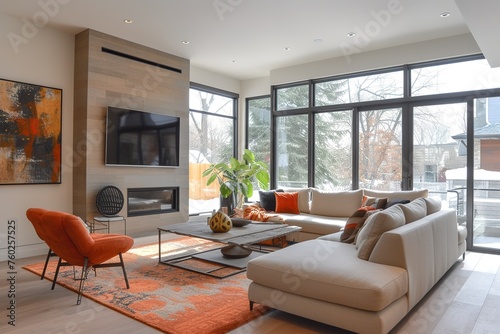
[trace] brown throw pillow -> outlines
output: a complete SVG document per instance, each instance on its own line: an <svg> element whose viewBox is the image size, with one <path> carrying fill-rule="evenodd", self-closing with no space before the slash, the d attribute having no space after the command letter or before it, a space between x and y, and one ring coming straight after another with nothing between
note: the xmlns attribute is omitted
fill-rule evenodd
<svg viewBox="0 0 500 334"><path fill-rule="evenodd" d="M361 207L371 207L375 209L384 209L387 204L387 198L378 198L367 196L365 196L367 195L363 196L363 201Z"/></svg>
<svg viewBox="0 0 500 334"><path fill-rule="evenodd" d="M372 214L380 210L368 210L365 208L361 208L355 211L347 221L343 231L340 237L340 241L344 243L353 243L355 240L357 234L361 228L368 217Z"/></svg>

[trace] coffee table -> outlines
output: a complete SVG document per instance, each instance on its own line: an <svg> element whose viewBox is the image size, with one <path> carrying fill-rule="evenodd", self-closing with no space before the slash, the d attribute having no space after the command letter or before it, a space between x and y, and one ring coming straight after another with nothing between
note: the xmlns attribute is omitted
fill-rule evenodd
<svg viewBox="0 0 500 334"><path fill-rule="evenodd" d="M213 233L206 222L191 222L174 224L158 227L159 247L159 263L170 265L197 272L219 278L224 278L245 271L248 261L267 252L260 250L253 250L251 254L247 257L239 258L229 258L222 255L221 250L224 246L231 244L242 246L247 246L278 237L290 235L299 232L302 228L295 226L290 226L282 224L254 222L242 227L233 227L230 231L223 233ZM194 237L222 243L224 245L219 248L178 257L174 258L162 259L161 253L162 233L172 233ZM203 270L185 266L182 263L193 258L208 261L222 266L214 269L207 269ZM213 272L226 267L230 267L238 269L229 274L222 276L213 274Z"/></svg>

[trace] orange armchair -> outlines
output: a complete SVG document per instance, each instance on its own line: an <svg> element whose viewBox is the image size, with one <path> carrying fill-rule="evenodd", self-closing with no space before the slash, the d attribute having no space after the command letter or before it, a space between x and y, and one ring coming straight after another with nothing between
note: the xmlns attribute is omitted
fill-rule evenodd
<svg viewBox="0 0 500 334"><path fill-rule="evenodd" d="M47 211L43 212L39 209L32 208L27 210L27 216L33 224L40 237L59 258L52 286L52 289L54 289L60 267L69 265L82 267L82 272L76 305L80 304L84 285L88 272L92 268L96 268L120 266L122 269L127 289L129 286L128 280L122 256L122 253L127 251L132 247L134 242L132 238L125 235L111 234L90 234L79 217L67 213L55 211ZM119 262L110 263L105 261L119 255ZM41 214L39 219L35 218Z"/></svg>
<svg viewBox="0 0 500 334"><path fill-rule="evenodd" d="M34 209L29 209L27 212L27 216L28 218L32 224L38 236L41 240L44 240L43 231L42 227L41 226L42 223L41 218L44 213L48 211L48 210L40 208L32 208ZM45 276L45 274L47 266L51 256L55 256L56 254L49 248L44 267L41 275L41 279L42 281Z"/></svg>

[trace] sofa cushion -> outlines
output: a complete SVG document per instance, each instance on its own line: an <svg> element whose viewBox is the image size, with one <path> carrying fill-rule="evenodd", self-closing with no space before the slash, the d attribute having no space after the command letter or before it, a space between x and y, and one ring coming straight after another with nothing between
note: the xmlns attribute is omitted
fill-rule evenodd
<svg viewBox="0 0 500 334"><path fill-rule="evenodd" d="M438 197L431 197L427 198L424 198L425 201L427 206L427 215L440 211L442 206L442 202L440 198Z"/></svg>
<svg viewBox="0 0 500 334"><path fill-rule="evenodd" d="M405 218L406 225L407 224L413 222L426 216L427 214L427 207L426 202L423 198L419 198L419 199L414 200L407 204L400 205L400 207L403 211Z"/></svg>
<svg viewBox="0 0 500 334"><path fill-rule="evenodd" d="M250 261L247 268L247 277L257 283L275 289L314 299L369 311L380 311L408 292L408 279L407 272L402 268L374 263L357 258L354 245L324 240L311 240L294 244L278 251L266 254Z"/></svg>
<svg viewBox="0 0 500 334"><path fill-rule="evenodd" d="M301 233L307 233L320 235L324 235L339 232L344 226L347 220L347 217L331 217L318 215L306 214L302 213L299 215L293 214L283 213L278 215L283 219L283 223L294 226L298 226L302 228Z"/></svg>
<svg viewBox="0 0 500 334"><path fill-rule="evenodd" d="M310 213L310 202L311 192L310 188L304 188L306 189L301 189L297 191L298 193L298 201L299 209L301 213Z"/></svg>
<svg viewBox="0 0 500 334"><path fill-rule="evenodd" d="M276 207L276 203L275 192L283 192L283 190L282 189L278 189L276 190L264 191L260 190L259 193L260 206L266 210L267 211L275 211Z"/></svg>
<svg viewBox="0 0 500 334"><path fill-rule="evenodd" d="M312 214L336 217L349 217L361 206L362 200L362 190L339 192L323 192L316 189L312 189L311 211L309 212Z"/></svg>
<svg viewBox="0 0 500 334"><path fill-rule="evenodd" d="M358 257L364 260L368 260L373 249L383 233L385 232L404 225L405 223L405 216L402 209L398 206L394 206L390 208L370 216L366 221L356 239L356 247L358 250Z"/></svg>
<svg viewBox="0 0 500 334"><path fill-rule="evenodd" d="M363 194L367 196L380 198L384 197L388 199L389 202L396 200L409 200L411 201L423 197L428 197L428 190L426 189L417 190L401 191L383 191L367 189L363 189Z"/></svg>
<svg viewBox="0 0 500 334"><path fill-rule="evenodd" d="M287 213L300 214L298 203L298 192L275 192L276 204L276 208L275 213Z"/></svg>

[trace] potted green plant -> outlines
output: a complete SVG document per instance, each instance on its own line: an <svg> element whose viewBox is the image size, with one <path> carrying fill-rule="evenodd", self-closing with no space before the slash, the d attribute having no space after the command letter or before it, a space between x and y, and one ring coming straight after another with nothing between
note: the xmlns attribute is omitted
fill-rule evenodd
<svg viewBox="0 0 500 334"><path fill-rule="evenodd" d="M267 164L261 161L256 161L254 153L246 148L241 160L232 157L229 162L223 162L211 165L201 174L205 177L209 176L206 185L208 186L217 180L220 187L220 193L222 198L234 198L235 202L235 207L241 209L243 205L245 198L250 198L253 194L253 186L252 182L257 181L260 188L266 190L269 184L269 174Z"/></svg>

